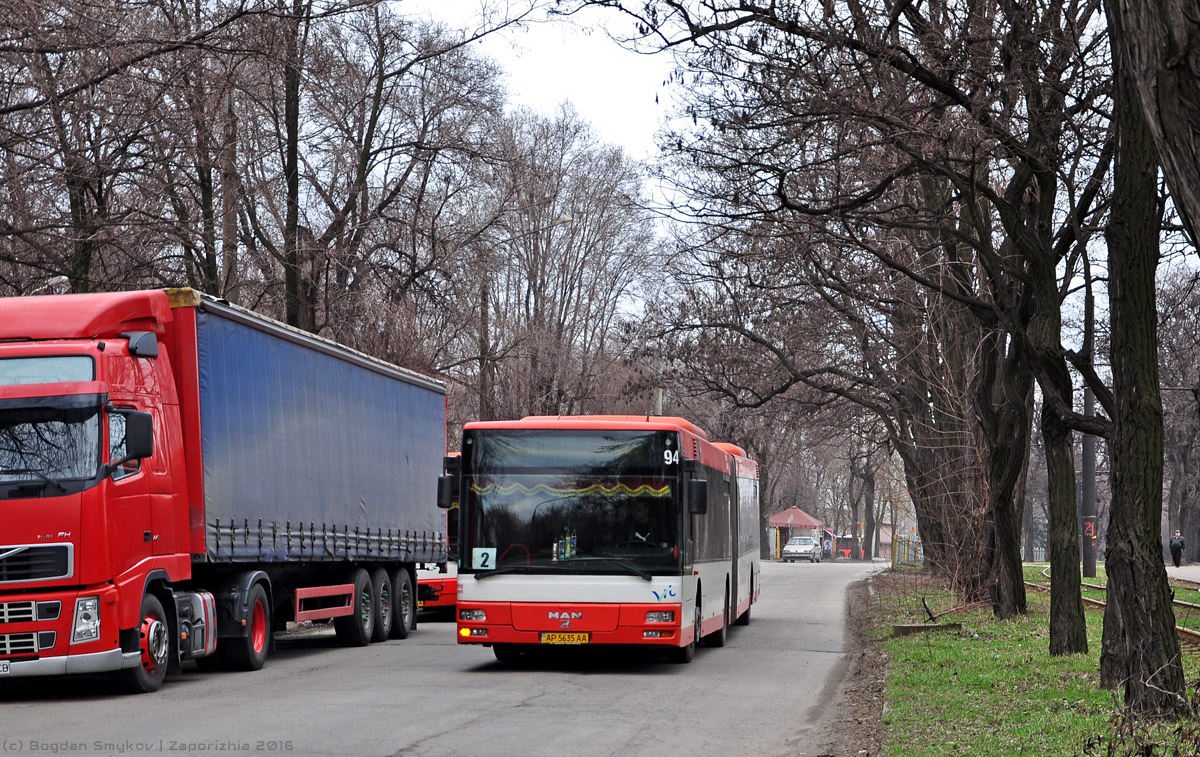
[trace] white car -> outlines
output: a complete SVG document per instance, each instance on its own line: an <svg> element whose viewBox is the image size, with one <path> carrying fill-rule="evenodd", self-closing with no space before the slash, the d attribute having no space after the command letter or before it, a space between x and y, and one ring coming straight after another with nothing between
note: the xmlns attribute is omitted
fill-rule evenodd
<svg viewBox="0 0 1200 757"><path fill-rule="evenodd" d="M797 559L806 559L814 563L820 562L821 556L821 547L819 541L811 536L791 537L782 549L782 557L789 562L793 562Z"/></svg>

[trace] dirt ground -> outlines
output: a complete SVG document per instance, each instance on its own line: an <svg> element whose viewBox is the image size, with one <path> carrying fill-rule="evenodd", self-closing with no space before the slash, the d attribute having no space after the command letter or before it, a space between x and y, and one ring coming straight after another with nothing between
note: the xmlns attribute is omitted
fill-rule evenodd
<svg viewBox="0 0 1200 757"><path fill-rule="evenodd" d="M846 613L850 637L847 643L848 664L833 701L827 709L815 738L815 748L810 753L819 757L874 757L882 754L884 731L882 719L884 712L887 669L887 656L870 638L873 610L870 586L871 578L852 586L848 594Z"/></svg>

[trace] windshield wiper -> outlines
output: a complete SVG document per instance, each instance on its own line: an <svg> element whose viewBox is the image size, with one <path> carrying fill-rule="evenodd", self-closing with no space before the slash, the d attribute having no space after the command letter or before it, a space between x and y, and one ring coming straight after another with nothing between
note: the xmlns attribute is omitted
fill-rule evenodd
<svg viewBox="0 0 1200 757"><path fill-rule="evenodd" d="M600 561L613 563L625 569L631 573L647 581L653 581L651 574L643 570L633 563L623 558L612 556L588 556L569 558L566 562L585 562Z"/></svg>
<svg viewBox="0 0 1200 757"><path fill-rule="evenodd" d="M0 475L24 474L25 473L32 474L43 482L43 489L47 486L51 485L57 487L61 493L66 493L66 489L61 482L47 476L38 470L30 468L14 468L10 469L0 469Z"/></svg>
<svg viewBox="0 0 1200 757"><path fill-rule="evenodd" d="M552 570L561 572L565 570L564 566L543 564L541 565L524 565L508 566L497 568L483 572L477 572L473 574L476 580L480 580L498 575L524 573L539 573L548 570Z"/></svg>

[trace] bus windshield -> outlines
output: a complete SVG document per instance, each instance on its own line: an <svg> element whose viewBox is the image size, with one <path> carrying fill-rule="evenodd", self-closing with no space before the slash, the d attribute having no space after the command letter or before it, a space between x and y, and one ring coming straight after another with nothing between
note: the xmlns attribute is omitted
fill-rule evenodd
<svg viewBox="0 0 1200 757"><path fill-rule="evenodd" d="M479 430L467 432L463 444L464 485L460 517L464 519L460 572L629 574L642 575L677 573L680 565L678 487L679 469L678 434L666 431L562 430Z"/></svg>

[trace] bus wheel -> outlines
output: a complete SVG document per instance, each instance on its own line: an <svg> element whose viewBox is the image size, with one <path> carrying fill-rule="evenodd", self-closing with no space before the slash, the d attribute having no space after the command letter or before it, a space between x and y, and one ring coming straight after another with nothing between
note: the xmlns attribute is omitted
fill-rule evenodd
<svg viewBox="0 0 1200 757"><path fill-rule="evenodd" d="M707 640L707 646L719 648L726 645L729 620L729 591L727 587L726 591L722 617L722 624L719 630L711 634Z"/></svg>
<svg viewBox="0 0 1200 757"><path fill-rule="evenodd" d="M353 610L352 614L335 618L334 623L337 638L343 646L365 646L370 643L373 631L375 616L374 606L375 602L373 587L369 576L364 569L359 568L352 572L347 583L353 583L354 587L352 604Z"/></svg>
<svg viewBox="0 0 1200 757"><path fill-rule="evenodd" d="M391 637L395 639L405 639L416 626L416 596L409 571L405 567L401 567L392 572L392 584L393 618L391 629Z"/></svg>
<svg viewBox="0 0 1200 757"><path fill-rule="evenodd" d="M743 626L750 625L752 604L747 606L747 610L735 620L735 625ZM750 592L749 596L751 603L753 602L754 592L754 581L752 577L750 585Z"/></svg>
<svg viewBox="0 0 1200 757"><path fill-rule="evenodd" d="M700 630L700 600L697 596L693 625L693 637L691 642L687 646L683 647L673 648L670 652L671 661L677 664L688 664L693 660L696 648L699 640Z"/></svg>
<svg viewBox="0 0 1200 757"><path fill-rule="evenodd" d="M372 643L381 642L389 638L395 617L395 606L392 594L392 583L387 571L383 568L376 568L371 574L371 582L376 601L375 606L376 613L371 638Z"/></svg>
<svg viewBox="0 0 1200 757"><path fill-rule="evenodd" d="M492 647L495 658L499 661L504 662L514 662L519 659L521 653L517 646L510 644L493 644Z"/></svg>
<svg viewBox="0 0 1200 757"><path fill-rule="evenodd" d="M141 603L139 635L140 657L137 666L119 671L118 678L121 688L130 693L148 693L156 691L163 685L167 671L170 649L170 634L169 621L158 598L152 594L145 594Z"/></svg>
<svg viewBox="0 0 1200 757"><path fill-rule="evenodd" d="M219 653L232 669L239 670L252 671L261 669L268 655L272 635L271 610L265 589L261 583L256 583L251 588L249 595L249 614L247 632L245 636L236 638L226 637L219 644Z"/></svg>

